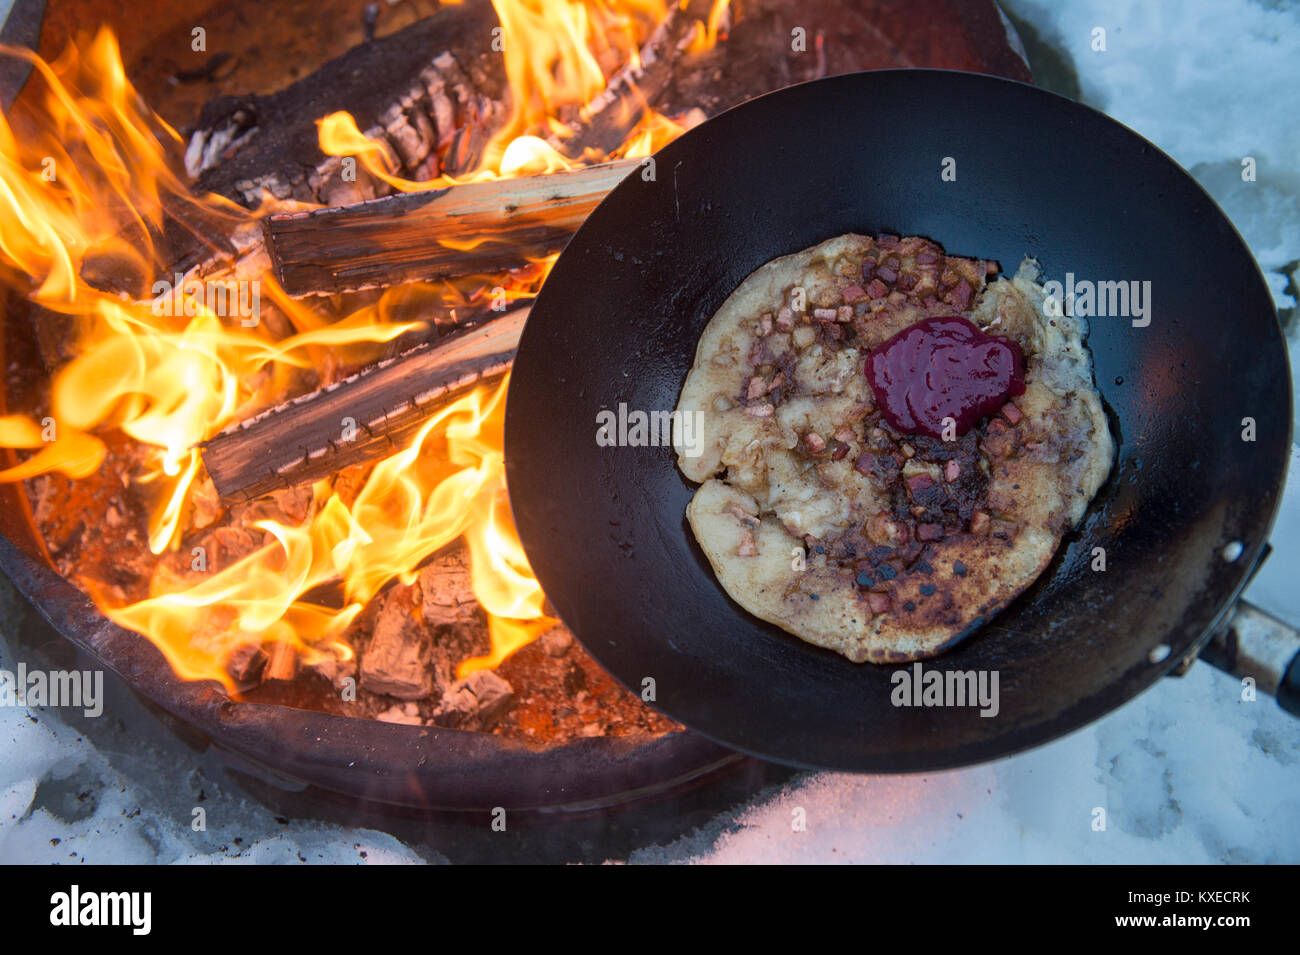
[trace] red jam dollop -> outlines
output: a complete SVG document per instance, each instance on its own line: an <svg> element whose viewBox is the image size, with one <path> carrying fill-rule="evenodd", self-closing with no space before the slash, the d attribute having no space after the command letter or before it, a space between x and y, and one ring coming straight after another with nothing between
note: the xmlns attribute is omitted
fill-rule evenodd
<svg viewBox="0 0 1300 955"><path fill-rule="evenodd" d="M1017 343L1005 337L988 335L959 315L929 318L906 328L873 350L866 359L865 371L884 417L898 432L943 438L944 418L954 419L957 435L962 435L980 419L998 410L1008 399L1025 392L1023 353Z"/></svg>

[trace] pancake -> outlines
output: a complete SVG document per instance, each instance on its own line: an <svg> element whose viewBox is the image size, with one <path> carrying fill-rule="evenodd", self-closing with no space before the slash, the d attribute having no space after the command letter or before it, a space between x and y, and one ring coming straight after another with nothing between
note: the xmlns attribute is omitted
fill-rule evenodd
<svg viewBox="0 0 1300 955"><path fill-rule="evenodd" d="M704 329L677 410L695 415L701 441L678 453L679 469L699 486L686 511L690 526L724 590L745 610L814 645L837 651L854 662L893 663L933 657L1003 608L1040 575L1110 473L1115 446L1096 390L1081 319L1047 314L1037 263L1026 259L1012 278L995 277L996 264L949 255L928 239L848 234L760 266L730 295ZM868 354L918 322L955 314L984 332L1014 340L1024 355L1024 391L958 436L899 432L887 420L863 368Z"/></svg>

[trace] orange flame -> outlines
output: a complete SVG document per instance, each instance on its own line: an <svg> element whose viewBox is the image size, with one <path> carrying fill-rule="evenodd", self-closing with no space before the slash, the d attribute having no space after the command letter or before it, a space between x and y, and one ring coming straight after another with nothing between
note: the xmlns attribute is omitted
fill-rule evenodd
<svg viewBox="0 0 1300 955"><path fill-rule="evenodd" d="M15 481L52 470L80 478L96 471L106 451L94 430L115 427L153 449L141 481L161 483L160 502L150 519L150 549L159 554L175 537L185 497L202 463L195 445L259 402L264 403L286 388L289 369L309 366L307 348L389 340L418 325L340 323L274 341L251 309L233 318L212 311L231 312L230 288L222 286L219 306L212 287L169 288L152 301L138 301L93 287L81 275L89 256L108 254L142 265L136 283L144 293L158 256L148 237L161 229L165 208L186 206L239 225L250 215L222 199L196 200L168 164L168 150L154 133L175 141L174 131L144 107L125 77L115 39L102 29L82 57L74 46L53 66L29 55L44 81L44 127L20 144L7 120L0 117L0 258L32 302L75 318L79 330L76 357L59 369L52 382L49 415L40 423L14 415L3 419L0 441L11 448L40 448L37 454L0 474L0 480ZM245 282L236 296L252 307L267 279ZM144 247L137 250L123 234L139 238Z"/></svg>
<svg viewBox="0 0 1300 955"><path fill-rule="evenodd" d="M419 563L463 534L470 549L474 594L490 615L493 650L488 657L464 661L459 675L496 664L555 622L544 615L542 591L529 570L507 514L501 434L506 382L491 389L479 388L428 418L409 447L375 466L350 508L321 481L313 489L320 507L309 521L296 527L269 520L254 525L274 537L274 542L206 577L194 587L105 611L116 623L152 637L178 674L188 678L219 678L233 690L231 677L212 667L246 642L268 639L290 643L310 662L331 655L347 657L342 635L362 607L391 580L413 583ZM309 601L304 595L335 580L343 583L343 607L334 609Z"/></svg>
<svg viewBox="0 0 1300 955"><path fill-rule="evenodd" d="M729 22L729 14L730 0L714 0L706 24L696 22L696 34L687 50L693 53L705 52L714 48L719 40L725 36L724 23ZM687 0L682 0L683 8Z"/></svg>
<svg viewBox="0 0 1300 955"><path fill-rule="evenodd" d="M0 446L34 452L0 475L1 481L17 481L56 470L76 479L95 473L107 452L97 433L119 429L148 450L136 481L153 486L156 503L149 515L149 547L156 555L175 548L184 530L192 491L204 475L197 445L231 423L283 397L304 368L325 381L342 362L370 360L378 345L422 325L430 307L479 306L536 294L556 257L550 256L512 274L400 285L342 320L331 320L286 295L268 274L235 282L289 323L275 326L213 300L206 286L160 289L151 279L164 263L151 238L180 212L229 230L257 227L257 215L216 196L195 197L180 174L180 138L144 105L126 78L116 40L105 30L49 65L26 52L43 84L43 97L21 136L0 115L0 279L34 303L72 318L77 326L75 356L53 375L47 416L0 416ZM305 661L351 656L344 633L366 603L393 580L410 584L424 559L461 536L470 550L473 593L489 615L491 651L460 663L458 676L498 664L553 623L511 522L505 493L501 429L506 383L468 394L432 415L409 447L374 466L350 505L318 482L310 515L300 526L258 521L271 542L240 560L166 592L158 576L150 598L124 606L92 593L112 619L151 638L181 677L233 683L224 666L232 651L252 641L293 646ZM547 173L574 166L551 144L562 138L619 65L636 62L639 46L665 14L664 0L493 0L500 20L513 111L489 143L480 166L459 178L417 183L397 176L384 144L367 139L346 112L319 120L321 150L331 155L354 156L374 178L401 192L472 180ZM613 156L583 156L584 161L651 154L686 127L649 109ZM127 273L131 294L100 290L84 279L85 266L101 256ZM715 39L726 0L718 0L704 40ZM321 588L341 589L342 600L322 604ZM454 248L484 241L478 236L447 240Z"/></svg>
<svg viewBox="0 0 1300 955"><path fill-rule="evenodd" d="M5 261L38 285L31 298L50 307L74 301L82 287L78 272L88 252L112 252L135 262L153 261L151 231L161 227L164 200L181 207L200 205L168 165L165 143L180 143L176 131L144 107L125 76L116 39L109 30L101 30L82 52L72 45L51 65L25 50L0 47L0 53L29 60L45 84L44 116L48 126L37 140L21 147L7 119L0 116L0 253ZM210 217L216 213L234 222L248 213L223 200L201 203ZM123 238L123 226L138 226L130 240ZM117 215L105 215L104 208L116 209Z"/></svg>
<svg viewBox="0 0 1300 955"><path fill-rule="evenodd" d="M602 64L638 64L640 46L667 13L663 0L621 0L616 5L608 0L492 0L501 25L501 45L511 97L511 115L487 144L479 167L458 177L442 175L422 183L402 178L393 173L394 160L383 143L363 135L348 112L335 112L318 121L320 149L328 155L355 157L371 176L400 191L418 191L489 179L544 174L576 166L541 136L548 135L562 139L572 132L559 116L584 117L586 107L606 89L607 73ZM638 147L647 151L651 140L661 146L673 137L666 132L676 124L646 106L646 115L633 137L640 143L644 127L660 130L660 134ZM708 46L716 41L716 22L726 10L728 0L716 0ZM640 156L650 152L629 152L626 146L614 155ZM585 160L602 161L611 157L586 155Z"/></svg>

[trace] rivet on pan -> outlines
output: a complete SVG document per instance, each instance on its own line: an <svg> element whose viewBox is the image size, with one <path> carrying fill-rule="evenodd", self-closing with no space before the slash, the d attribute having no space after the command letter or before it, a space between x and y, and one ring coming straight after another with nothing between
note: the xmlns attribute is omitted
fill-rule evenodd
<svg viewBox="0 0 1300 955"><path fill-rule="evenodd" d="M1171 653L1171 649L1168 645L1160 644L1151 650L1148 656L1149 661L1154 664L1160 663L1166 660Z"/></svg>
<svg viewBox="0 0 1300 955"><path fill-rule="evenodd" d="M1230 563L1234 562L1243 554L1244 546L1240 541L1232 541L1225 546L1222 551L1222 555L1225 560Z"/></svg>

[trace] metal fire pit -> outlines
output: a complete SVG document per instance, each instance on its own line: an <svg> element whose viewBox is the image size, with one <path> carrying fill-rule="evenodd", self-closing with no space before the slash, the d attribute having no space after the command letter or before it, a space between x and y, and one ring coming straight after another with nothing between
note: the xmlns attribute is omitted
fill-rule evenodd
<svg viewBox="0 0 1300 955"><path fill-rule="evenodd" d="M686 731L653 738L587 738L541 750L485 733L387 723L231 699L220 683L181 681L150 641L109 621L85 594L54 571L21 486L0 485L0 569L58 632L97 663L120 677L133 693L197 730L215 746L291 790L310 787L369 805L410 810L584 810L626 805L662 797L691 783L725 776L744 779L732 792L762 785L770 768ZM142 33L136 8L129 15L107 0L46 6L44 0L0 1L0 17L9 12L1 38L9 44L38 47L42 18L66 31L100 17L132 24L125 35L142 44L176 22L179 9L149 2L149 30ZM987 62L963 66L1027 77L1024 62L1013 52L1020 44L993 3L960 6L962 27L977 41L969 48L987 53ZM0 102L10 103L29 71L25 62L16 62L0 73ZM8 402L0 387L0 412Z"/></svg>

